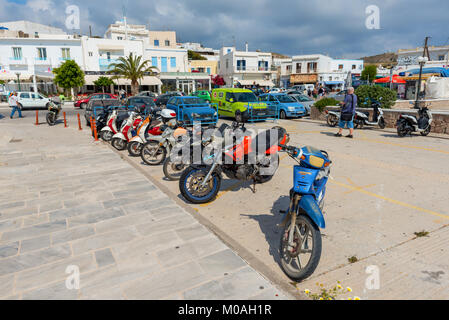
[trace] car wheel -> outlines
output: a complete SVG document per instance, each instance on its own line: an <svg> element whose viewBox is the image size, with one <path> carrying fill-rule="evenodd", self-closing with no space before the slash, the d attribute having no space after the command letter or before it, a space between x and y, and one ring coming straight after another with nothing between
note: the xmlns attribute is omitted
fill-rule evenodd
<svg viewBox="0 0 449 320"><path fill-rule="evenodd" d="M280 119L286 119L287 118L286 113L284 110L281 110L280 113Z"/></svg>
<svg viewBox="0 0 449 320"><path fill-rule="evenodd" d="M80 109L85 109L87 105L86 103L82 103L80 106Z"/></svg>

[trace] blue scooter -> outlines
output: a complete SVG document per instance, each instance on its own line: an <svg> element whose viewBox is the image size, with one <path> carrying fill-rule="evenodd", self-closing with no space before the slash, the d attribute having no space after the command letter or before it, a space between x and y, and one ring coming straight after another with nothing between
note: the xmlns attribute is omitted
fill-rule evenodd
<svg viewBox="0 0 449 320"><path fill-rule="evenodd" d="M325 229L325 222L322 211L324 206L324 199L326 190L326 186L330 173L330 167L332 163L327 152L318 150L312 147L305 147L300 149L288 146L281 146L283 150L299 164L293 167L294 175L294 185L290 192L290 204L284 220L279 226L283 228L280 244L280 265L284 272L293 280L298 282L303 280L310 276L315 270L318 265L320 259L322 247L322 243L320 229Z"/></svg>

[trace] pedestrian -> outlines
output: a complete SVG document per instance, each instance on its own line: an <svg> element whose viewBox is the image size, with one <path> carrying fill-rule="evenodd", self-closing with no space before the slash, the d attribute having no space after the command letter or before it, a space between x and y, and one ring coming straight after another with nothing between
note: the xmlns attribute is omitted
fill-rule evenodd
<svg viewBox="0 0 449 320"><path fill-rule="evenodd" d="M21 111L20 106L18 103L17 92L13 92L9 98L8 102L10 107L12 108L12 111L10 117L12 119L16 111L18 112L19 116L19 118L23 118Z"/></svg>
<svg viewBox="0 0 449 320"><path fill-rule="evenodd" d="M357 102L357 97L354 93L354 88L350 86L347 90L347 93L343 102L339 103L342 105L340 120L339 125L339 132L334 136L341 137L343 130L346 126L349 130L349 135L345 136L353 139L354 125L353 121L356 110Z"/></svg>

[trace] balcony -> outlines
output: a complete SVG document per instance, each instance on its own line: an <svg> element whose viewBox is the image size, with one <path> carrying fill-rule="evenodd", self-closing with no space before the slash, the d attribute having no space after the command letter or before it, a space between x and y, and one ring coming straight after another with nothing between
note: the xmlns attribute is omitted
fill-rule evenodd
<svg viewBox="0 0 449 320"><path fill-rule="evenodd" d="M28 63L26 58L20 57L10 57L9 60L9 64L12 65L27 65Z"/></svg>
<svg viewBox="0 0 449 320"><path fill-rule="evenodd" d="M238 73L266 73L271 72L270 69L271 68L259 67L236 67L235 72Z"/></svg>
<svg viewBox="0 0 449 320"><path fill-rule="evenodd" d="M59 60L60 61L64 62L70 60L74 60L70 57L60 57Z"/></svg>
<svg viewBox="0 0 449 320"><path fill-rule="evenodd" d="M110 71L111 69L110 65L116 63L118 63L118 59L99 59L100 72L101 71Z"/></svg>

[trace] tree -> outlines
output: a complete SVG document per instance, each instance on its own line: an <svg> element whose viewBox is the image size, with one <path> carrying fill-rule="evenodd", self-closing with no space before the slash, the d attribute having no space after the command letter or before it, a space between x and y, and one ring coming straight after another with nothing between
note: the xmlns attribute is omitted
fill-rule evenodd
<svg viewBox="0 0 449 320"><path fill-rule="evenodd" d="M382 108L390 108L394 105L397 98L397 94L396 91L376 85L361 85L354 91L358 98L358 107L364 108L365 107L369 108L371 105L370 99L376 100L380 102Z"/></svg>
<svg viewBox="0 0 449 320"><path fill-rule="evenodd" d="M188 59L191 60L206 60L208 59L204 57L198 53L190 50L188 50Z"/></svg>
<svg viewBox="0 0 449 320"><path fill-rule="evenodd" d="M367 80L370 82L371 82L376 79L377 71L377 66L375 65L367 65L362 72L361 76L361 80Z"/></svg>
<svg viewBox="0 0 449 320"><path fill-rule="evenodd" d="M109 87L112 85L114 85L114 82L108 77L102 76L92 83L96 86L102 88L102 89L103 94L105 91L104 87Z"/></svg>
<svg viewBox="0 0 449 320"><path fill-rule="evenodd" d="M60 87L66 89L64 90L69 90L78 87L82 87L85 83L84 77L84 73L78 65L74 60L67 60L59 67L52 70L55 75L54 83Z"/></svg>
<svg viewBox="0 0 449 320"><path fill-rule="evenodd" d="M125 78L131 80L131 91L133 95L137 94L139 90L139 80L143 78L146 75L152 75L158 70L155 66L150 66L150 61L146 60L142 60L142 56L135 56L131 52L128 57L119 57L119 62L111 64L110 66L112 69L109 73L113 74L112 80L113 79Z"/></svg>

